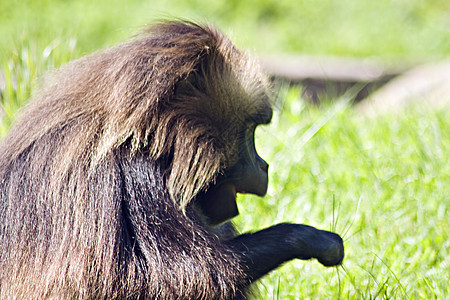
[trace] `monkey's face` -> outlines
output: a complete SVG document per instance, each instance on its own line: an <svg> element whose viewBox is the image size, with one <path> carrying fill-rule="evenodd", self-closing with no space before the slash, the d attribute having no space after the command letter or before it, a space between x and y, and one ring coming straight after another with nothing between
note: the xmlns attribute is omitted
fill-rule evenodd
<svg viewBox="0 0 450 300"><path fill-rule="evenodd" d="M237 52L232 55L227 52L218 54L207 58L186 78L178 83L173 97L170 102L170 110L177 116L176 122L183 124L184 138L189 140L180 144L193 146L191 153L196 153L197 160L191 162L190 170L196 170L196 175L205 171L204 165L212 161L216 163L214 173L203 182L199 192L194 195L194 203L206 217L208 223L213 225L221 223L237 215L238 211L236 201L236 193L250 193L262 196L266 194L268 182L268 164L256 153L254 135L256 127L260 124L268 124L272 116L267 80L265 76L256 70L253 63ZM203 157L208 159L202 162Z"/></svg>
<svg viewBox="0 0 450 300"><path fill-rule="evenodd" d="M228 136L228 145L225 149L230 152L227 159L229 164L206 190L198 195L196 200L207 220L212 225L216 225L225 221L237 215L238 211L236 200L236 193L249 193L263 196L266 194L268 185L268 164L258 154L255 147L255 130L258 124L266 124L270 121L272 114L271 108L267 106L262 106L259 110L255 110L252 115L248 115L243 122L239 122L227 130L224 128L223 136Z"/></svg>

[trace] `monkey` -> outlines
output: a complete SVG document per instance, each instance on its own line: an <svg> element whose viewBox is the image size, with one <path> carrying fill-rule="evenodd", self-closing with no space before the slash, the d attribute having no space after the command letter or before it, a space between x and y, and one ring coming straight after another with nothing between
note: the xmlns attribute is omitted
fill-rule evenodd
<svg viewBox="0 0 450 300"><path fill-rule="evenodd" d="M183 20L157 22L122 44L82 57L52 72L26 106L0 145L0 299L248 299L252 283L279 266L293 259L317 259L324 267L342 264L344 253L343 241L338 234L301 224L283 223L255 232L239 234L230 220L238 214L237 193L246 193L265 196L268 185L268 164L257 153L254 140L255 127L270 122L272 114L270 82L255 60L237 48L225 35L212 26Z"/></svg>

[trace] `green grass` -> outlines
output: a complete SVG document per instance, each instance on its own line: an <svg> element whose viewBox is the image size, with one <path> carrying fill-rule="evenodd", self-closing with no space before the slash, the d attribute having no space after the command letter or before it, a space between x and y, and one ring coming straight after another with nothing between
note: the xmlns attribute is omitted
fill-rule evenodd
<svg viewBox="0 0 450 300"><path fill-rule="evenodd" d="M282 97L283 101L271 125L260 129L258 142L260 154L270 162L270 186L268 194L264 199L248 196L239 198L240 215L237 222L240 228L247 230L268 226L275 222L287 221L305 223L324 229L333 229L345 237L346 257L342 268L325 269L316 261L289 263L262 280L261 292L265 299L448 299L450 292L450 233L448 229L450 225L450 111L419 107L410 107L399 113L388 114L369 119L360 115L350 106L342 102L316 107L303 104L295 88Z"/></svg>
<svg viewBox="0 0 450 300"><path fill-rule="evenodd" d="M219 0L215 1L189 0L185 1L171 0L160 1L152 0L78 0L74 1L58 0L0 0L0 59L3 54L9 56L8 52L12 45L25 41L33 41L43 49L56 38L77 38L79 51L85 53L121 41L141 28L145 24L161 17L174 16L211 21L227 33L232 34L239 46L256 50L263 53L295 52L296 53L396 57L431 58L444 56L450 54L450 44L448 15L450 10L450 3L446 0L344 0L340 1L330 0L313 1L309 0Z"/></svg>
<svg viewBox="0 0 450 300"><path fill-rule="evenodd" d="M8 60L2 62L0 66L0 75L3 74L4 88L0 88L1 92L0 99L0 137L6 134L7 131L14 119L17 111L29 98L38 87L46 71L51 70L69 61L75 57L75 46L76 44L74 39L66 40L55 40L41 51L33 42L20 44L17 48L12 49ZM0 76L0 83L2 81Z"/></svg>

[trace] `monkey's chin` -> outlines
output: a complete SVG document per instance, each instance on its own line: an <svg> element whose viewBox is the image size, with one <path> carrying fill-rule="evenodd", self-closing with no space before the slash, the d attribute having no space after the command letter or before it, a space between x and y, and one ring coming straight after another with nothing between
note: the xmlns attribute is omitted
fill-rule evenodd
<svg viewBox="0 0 450 300"><path fill-rule="evenodd" d="M235 185L229 182L225 182L211 187L203 194L199 197L197 202L200 206L201 210L208 220L211 225L217 225L226 221L238 215L239 213L237 206L236 199L238 191L235 186Z"/></svg>

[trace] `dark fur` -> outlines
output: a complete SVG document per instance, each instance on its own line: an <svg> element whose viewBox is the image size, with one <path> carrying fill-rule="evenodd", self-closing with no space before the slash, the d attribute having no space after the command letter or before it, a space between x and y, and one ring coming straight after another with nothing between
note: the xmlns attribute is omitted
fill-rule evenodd
<svg viewBox="0 0 450 300"><path fill-rule="evenodd" d="M270 109L265 78L248 58L237 50L227 38L212 28L185 22L168 22L152 27L134 40L73 62L54 73L40 92L24 110L20 119L0 145L0 298L42 299L47 298L75 298L224 299L243 296L247 286L259 276L248 272L249 264L243 263L244 243L228 243L223 237L232 237L233 229L227 224L214 228L207 226L192 201L199 192L204 192L228 166L235 164L239 154L235 137L244 120L261 109Z"/></svg>

